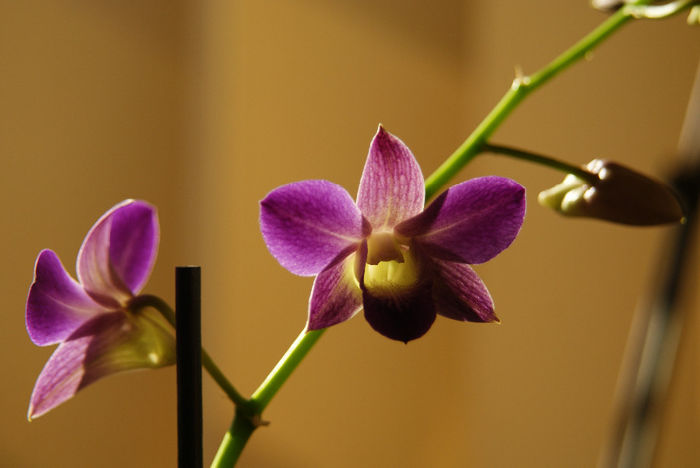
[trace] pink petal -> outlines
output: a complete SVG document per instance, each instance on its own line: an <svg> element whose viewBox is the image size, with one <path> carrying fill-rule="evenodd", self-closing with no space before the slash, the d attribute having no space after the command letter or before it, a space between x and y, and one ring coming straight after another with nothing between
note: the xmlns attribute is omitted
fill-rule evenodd
<svg viewBox="0 0 700 468"><path fill-rule="evenodd" d="M437 313L446 317L461 321L482 322L490 322L499 321L494 312L493 301L484 283L473 269L466 264L434 260L437 273L433 291L433 296L436 302Z"/></svg>
<svg viewBox="0 0 700 468"><path fill-rule="evenodd" d="M370 228L350 196L342 187L324 180L308 180L279 187L268 194L261 202L260 224L264 240L271 253L286 269L295 274L305 276L316 275L330 265L338 262L357 249L358 243L369 234Z"/></svg>
<svg viewBox="0 0 700 468"><path fill-rule="evenodd" d="M144 202L131 200L127 200L112 208L100 218L88 233L78 253L77 266L78 279L90 296L99 302L112 307L122 305L130 298L139 291L147 279L155 260L158 243L158 228L155 208Z"/></svg>
<svg viewBox="0 0 700 468"><path fill-rule="evenodd" d="M505 178L491 176L473 179L451 187L430 204L424 212L396 226L395 231L403 236L412 238L427 253L436 258L464 263L477 264L491 259L511 244L520 230L525 215L525 189L516 182Z"/></svg>
<svg viewBox="0 0 700 468"><path fill-rule="evenodd" d="M35 267L34 279L29 291L26 306L26 325L29 336L34 343L41 346L49 345L62 341L66 338L85 321L106 310L90 298L83 289L65 270L56 254L50 250L44 250L38 255Z"/></svg>
<svg viewBox="0 0 700 468"><path fill-rule="evenodd" d="M375 230L390 229L400 222L414 216L422 211L425 199L425 193L423 175L417 162L407 146L400 140L385 130L380 126L370 145L369 154L363 172L357 196L357 204L363 214L369 221Z"/></svg>
<svg viewBox="0 0 700 468"><path fill-rule="evenodd" d="M307 330L315 330L325 328L345 321L349 319L362 309L362 293L357 282L354 271L357 255L353 254L349 256L343 261L324 270L315 278L311 294Z"/></svg>
<svg viewBox="0 0 700 468"><path fill-rule="evenodd" d="M173 364L175 360L175 346L173 336L162 327L158 319L142 313L129 319L122 311L98 315L84 324L56 349L40 374L31 397L28 415L30 419L43 414L69 399L81 389L104 376L127 370L142 368L155 368Z"/></svg>

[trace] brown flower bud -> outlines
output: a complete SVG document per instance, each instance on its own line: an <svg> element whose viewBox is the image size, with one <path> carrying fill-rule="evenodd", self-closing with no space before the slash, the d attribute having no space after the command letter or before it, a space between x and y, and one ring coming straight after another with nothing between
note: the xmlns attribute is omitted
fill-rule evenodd
<svg viewBox="0 0 700 468"><path fill-rule="evenodd" d="M562 183L539 194L538 201L542 206L549 207L565 215L596 218L628 225L655 225L682 221L683 211L678 198L672 189L664 183L641 174L631 169L610 161L595 159L586 166L587 170L598 177L597 179L585 180L571 174L567 175Z"/></svg>

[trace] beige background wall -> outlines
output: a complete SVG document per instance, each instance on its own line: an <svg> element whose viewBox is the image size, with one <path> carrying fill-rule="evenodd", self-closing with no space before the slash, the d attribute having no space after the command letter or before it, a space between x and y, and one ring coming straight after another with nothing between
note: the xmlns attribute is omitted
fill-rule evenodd
<svg viewBox="0 0 700 468"><path fill-rule="evenodd" d="M42 247L54 248L70 270L85 232L102 212L125 197L145 198L159 207L163 235L158 263L147 291L172 299L172 266L190 263L203 265L204 340L210 352L244 393L252 392L304 325L310 279L291 276L268 254L257 229L257 201L277 185L307 178L329 179L355 192L371 135L380 121L409 145L427 174L462 141L509 86L515 64L534 71L604 19L582 2L340 1L254 1L42 2L0 2L0 185L5 205L1 242L6 266L0 279L5 302L0 330L0 354L6 374L0 390L0 466L175 466L174 369L132 373L99 382L47 416L28 424L25 413L33 382L51 351L33 346L24 332L24 302L35 256ZM424 467L593 466L607 431L617 373L634 308L651 282L668 228L632 229L590 221L566 221L536 206L536 192L560 181L559 173L485 155L461 173L458 180L490 173L513 177L528 187L528 213L522 233L511 249L477 269L491 290L503 323L499 326L466 325L439 318L427 336L406 346L382 338L359 317L328 332L265 413L272 425L255 433L240 465L268 467ZM528 99L496 135L494 140L555 155L580 164L602 155L662 176L670 164L700 51L698 32L679 19L630 25L597 50L590 62L580 64ZM659 466L687 466L700 463L696 435L700 429L699 360L697 319L690 323L665 422ZM205 455L208 463L230 421L231 407L205 375ZM697 298L689 298L690 311L698 313Z"/></svg>

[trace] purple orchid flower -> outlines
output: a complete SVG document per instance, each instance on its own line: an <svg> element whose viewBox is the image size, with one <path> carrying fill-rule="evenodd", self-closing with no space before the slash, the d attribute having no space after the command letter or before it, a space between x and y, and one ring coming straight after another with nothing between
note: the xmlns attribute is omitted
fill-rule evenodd
<svg viewBox="0 0 700 468"><path fill-rule="evenodd" d="M261 202L261 230L268 249L281 265L293 273L302 276L316 276L310 297L307 330L322 329L347 320L363 309L365 318L374 329L388 338L407 342L426 334L438 314L455 320L479 322L498 321L493 309L493 301L484 283L469 265L488 261L510 245L520 231L525 211L524 187L511 180L499 177L482 177L458 184L445 191L424 210L424 181L419 165L406 145L380 126L370 145L368 158L361 179L356 203L343 187L324 180L309 180L285 185L270 192Z"/></svg>
<svg viewBox="0 0 700 468"><path fill-rule="evenodd" d="M46 364L38 378L31 396L28 419L38 417L72 397L77 391L106 375L130 369L159 367L175 363L174 340L164 320L156 313L147 309L136 311L129 308L130 302L145 285L155 261L159 238L159 227L155 207L141 201L126 200L106 212L89 231L79 251L77 261L77 282L67 273L56 254L50 250L41 251L36 261L33 282L29 290L26 308L26 327L31 340L38 346L59 345Z"/></svg>

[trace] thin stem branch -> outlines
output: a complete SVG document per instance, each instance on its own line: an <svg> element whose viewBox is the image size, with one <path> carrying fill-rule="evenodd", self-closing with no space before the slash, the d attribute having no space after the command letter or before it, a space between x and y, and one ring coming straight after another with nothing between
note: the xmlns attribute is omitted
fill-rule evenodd
<svg viewBox="0 0 700 468"><path fill-rule="evenodd" d="M570 174L572 174L583 180L594 184L599 179L597 175L592 173L581 167L572 165L566 162L555 159L547 156L516 148L507 146L486 143L481 146L481 151L491 153L503 155L539 164Z"/></svg>
<svg viewBox="0 0 700 468"><path fill-rule="evenodd" d="M322 335L326 329L309 331L303 330L299 335L279 362L253 394L250 401L254 404L259 414L263 411L291 374Z"/></svg>
<svg viewBox="0 0 700 468"><path fill-rule="evenodd" d="M234 387L215 363L209 354L202 347L202 365L218 385L226 394L231 401L237 406L246 405L247 401ZM162 299L153 295L140 295L131 300L130 307L136 310L146 307L152 307L160 312L163 317L175 328L175 313L171 307Z"/></svg>
<svg viewBox="0 0 700 468"><path fill-rule="evenodd" d="M621 8L595 29L541 69L530 76L516 76L511 87L493 109L477 127L474 131L454 153L426 179L426 199L430 199L434 195L461 169L472 159L482 151L487 140L519 104L532 92L539 88L557 74L585 56L624 24L632 18L626 8ZM648 3L648 1L641 1L636 4Z"/></svg>

